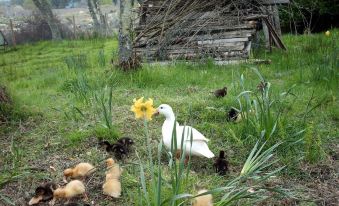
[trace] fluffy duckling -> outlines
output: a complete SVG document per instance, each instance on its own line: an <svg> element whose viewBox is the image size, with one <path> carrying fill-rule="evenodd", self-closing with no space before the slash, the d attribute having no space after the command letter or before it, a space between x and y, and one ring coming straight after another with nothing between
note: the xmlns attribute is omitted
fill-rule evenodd
<svg viewBox="0 0 339 206"><path fill-rule="evenodd" d="M115 162L113 158L110 158L105 161L106 163L107 169L111 169L115 164Z"/></svg>
<svg viewBox="0 0 339 206"><path fill-rule="evenodd" d="M213 206L213 202L212 200L213 198L211 194L209 194L207 195L199 196L194 198L192 206ZM198 195L204 193L208 191L206 190L200 190L198 193Z"/></svg>
<svg viewBox="0 0 339 206"><path fill-rule="evenodd" d="M224 151L220 151L219 156L215 161L214 166L217 174L218 172L219 174L220 175L225 175L228 170L228 164L229 164L225 157L225 153Z"/></svg>
<svg viewBox="0 0 339 206"><path fill-rule="evenodd" d="M210 92L212 93L218 98L225 97L227 94L227 87L225 86L224 88L215 90L214 92Z"/></svg>
<svg viewBox="0 0 339 206"><path fill-rule="evenodd" d="M95 167L92 165L88 163L80 163L75 166L75 167L64 170L64 182L68 183L67 182L67 178L69 177L74 179L75 178L82 178L92 174L95 170Z"/></svg>
<svg viewBox="0 0 339 206"><path fill-rule="evenodd" d="M105 148L108 153L113 153L115 158L118 158L116 159L121 160L125 155L126 157L128 153L128 149L122 144L118 142L113 144L112 144L107 141L103 141L98 144L105 146L107 148Z"/></svg>
<svg viewBox="0 0 339 206"><path fill-rule="evenodd" d="M128 148L124 146L125 145L119 143L115 143L114 145L113 143L113 149L112 147L113 151L112 149L113 152L115 157L120 160L127 156L128 154Z"/></svg>
<svg viewBox="0 0 339 206"><path fill-rule="evenodd" d="M255 115L255 110L249 110L245 112L240 112L236 109L232 107L229 111L227 115L227 120L230 121L237 123L238 123L243 120L241 119L245 119L249 116L246 115Z"/></svg>
<svg viewBox="0 0 339 206"><path fill-rule="evenodd" d="M237 123L241 121L242 120L242 116L240 112L234 108L232 107L229 111L227 115L228 122L229 121L231 121Z"/></svg>
<svg viewBox="0 0 339 206"><path fill-rule="evenodd" d="M106 159L107 169L108 169L106 172L106 178L105 182L102 187L103 189L103 194L111 197L118 198L121 196L121 186L120 177L122 173L123 170L120 168L118 164L115 164L115 161L111 158L107 160Z"/></svg>
<svg viewBox="0 0 339 206"><path fill-rule="evenodd" d="M71 180L66 186L62 188L57 188L57 189L53 191L53 199L50 203L51 206L53 206L58 199L67 199L66 205L70 199L77 196L82 195L84 195L85 198L87 198L86 193L85 195L86 189L85 191L85 186L81 181L77 180Z"/></svg>
<svg viewBox="0 0 339 206"><path fill-rule="evenodd" d="M116 141L119 143L123 145L124 145L128 152L129 152L130 147L134 144L134 143L133 139L132 139L128 137L123 137L118 140Z"/></svg>
<svg viewBox="0 0 339 206"><path fill-rule="evenodd" d="M57 187L57 185L56 184L52 182L49 182L42 185L41 185L36 188L34 196L32 197L28 204L31 205L37 204L40 202L46 202L52 199L53 197L53 189L54 191Z"/></svg>

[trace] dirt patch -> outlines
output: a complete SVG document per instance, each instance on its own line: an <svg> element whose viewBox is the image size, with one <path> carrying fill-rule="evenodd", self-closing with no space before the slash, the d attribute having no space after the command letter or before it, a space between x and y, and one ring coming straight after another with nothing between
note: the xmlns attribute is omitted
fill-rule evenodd
<svg viewBox="0 0 339 206"><path fill-rule="evenodd" d="M338 161L333 161L329 160L329 161L321 163L314 165L304 165L303 168L304 173L309 177L307 181L304 181L303 185L306 189L306 193L310 200L318 205L324 205L333 206L339 204L339 189L338 170L339 166Z"/></svg>

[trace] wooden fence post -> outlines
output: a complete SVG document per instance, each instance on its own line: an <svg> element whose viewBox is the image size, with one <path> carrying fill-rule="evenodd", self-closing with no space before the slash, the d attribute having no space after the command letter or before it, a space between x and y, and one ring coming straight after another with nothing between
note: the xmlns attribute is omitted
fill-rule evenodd
<svg viewBox="0 0 339 206"><path fill-rule="evenodd" d="M12 37L12 43L14 48L16 48L16 42L15 33L14 32L12 19L10 19L10 26Z"/></svg>
<svg viewBox="0 0 339 206"><path fill-rule="evenodd" d="M75 22L75 18L74 14L72 18L73 22L73 31L74 39L77 39L76 32L76 26Z"/></svg>
<svg viewBox="0 0 339 206"><path fill-rule="evenodd" d="M279 14L279 10L277 5L276 4L272 6L273 21L274 23L275 29L277 33L279 36L280 37L282 36L281 27Z"/></svg>

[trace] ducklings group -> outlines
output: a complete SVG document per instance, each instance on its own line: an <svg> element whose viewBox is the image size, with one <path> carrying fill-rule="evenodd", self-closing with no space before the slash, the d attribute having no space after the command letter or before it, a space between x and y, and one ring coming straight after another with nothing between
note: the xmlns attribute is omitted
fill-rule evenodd
<svg viewBox="0 0 339 206"><path fill-rule="evenodd" d="M54 182L50 182L43 184L36 188L34 195L29 202L29 205L33 205L37 204L41 202L45 202L50 201L48 205L53 206L58 200L65 199L66 201L65 205L69 205L70 199L83 195L85 201L87 201L86 187L81 179L83 179L93 174L96 169L94 166L89 163L80 163L75 166L64 170L64 181L68 183L64 187L57 186ZM120 177L122 173L122 170L118 164L111 158L106 160L107 169L106 173L106 179L103 185L103 194L115 198L119 198L121 194L121 188ZM73 204L78 205L76 203L70 203L71 206ZM69 183L68 178L72 179Z"/></svg>

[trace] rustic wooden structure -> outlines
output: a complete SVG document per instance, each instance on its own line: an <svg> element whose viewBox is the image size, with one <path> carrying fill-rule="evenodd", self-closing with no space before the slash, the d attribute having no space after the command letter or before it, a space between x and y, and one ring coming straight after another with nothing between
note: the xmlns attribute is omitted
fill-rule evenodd
<svg viewBox="0 0 339 206"><path fill-rule="evenodd" d="M198 59L208 57L217 60L232 60L245 59L249 57L253 37L257 31L261 29L263 23L267 26L270 41L280 48L285 49L279 35L275 30L270 13L267 12L267 6L290 2L287 0L146 0L141 5L139 9L139 22L135 28L134 52L138 56L147 61L162 60L185 59L183 60Z"/></svg>
<svg viewBox="0 0 339 206"><path fill-rule="evenodd" d="M5 51L6 49L7 45L8 47L8 42L5 37L1 30L0 31L0 46L2 46Z"/></svg>

